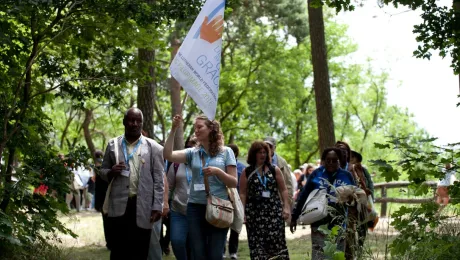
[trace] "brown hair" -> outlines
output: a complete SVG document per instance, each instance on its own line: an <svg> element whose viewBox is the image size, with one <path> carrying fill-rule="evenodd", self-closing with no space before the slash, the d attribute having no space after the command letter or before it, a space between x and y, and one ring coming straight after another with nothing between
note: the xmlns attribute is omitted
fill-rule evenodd
<svg viewBox="0 0 460 260"><path fill-rule="evenodd" d="M247 163L252 166L255 166L257 161L256 155L260 150L265 149L267 156L265 162L266 165L270 165L271 164L270 159L270 150L269 145L262 141L254 141L249 149L248 154Z"/></svg>
<svg viewBox="0 0 460 260"><path fill-rule="evenodd" d="M348 143L347 143L343 141L337 141L335 145L333 146L337 148L341 145L345 146L345 150L347 151L347 155L346 162L348 163L350 162L351 154L351 149ZM344 156L344 154L341 155Z"/></svg>
<svg viewBox="0 0 460 260"><path fill-rule="evenodd" d="M195 118L195 122L197 120L202 120L204 121L206 126L211 130L208 137L209 145L209 152L211 157L213 157L223 150L224 142L224 136L220 126L220 123L216 120L210 120L204 115L200 115ZM201 145L198 141L197 144L198 148Z"/></svg>
<svg viewBox="0 0 460 260"><path fill-rule="evenodd" d="M316 167L309 163L308 163L306 167L306 169L307 173L309 169L314 168Z"/></svg>

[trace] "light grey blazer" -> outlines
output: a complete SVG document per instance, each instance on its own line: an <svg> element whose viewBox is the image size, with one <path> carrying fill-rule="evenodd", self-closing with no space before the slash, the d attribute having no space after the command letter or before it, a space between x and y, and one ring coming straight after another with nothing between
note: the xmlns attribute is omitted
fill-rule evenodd
<svg viewBox="0 0 460 260"><path fill-rule="evenodd" d="M150 223L151 211L156 210L162 212L163 206L164 187L163 176L164 165L163 152L163 147L153 140L144 136L143 135L140 148L140 165L139 180L137 194L137 224L139 228L152 229L152 223ZM109 200L108 211L108 217L118 217L124 215L126 209L129 193L129 178L122 176L118 176L113 179ZM102 165L101 173L101 177L110 183L112 180L108 178L108 173L116 163L115 154L115 149L118 149L118 162L125 162L122 146L123 135L109 141L105 153Z"/></svg>

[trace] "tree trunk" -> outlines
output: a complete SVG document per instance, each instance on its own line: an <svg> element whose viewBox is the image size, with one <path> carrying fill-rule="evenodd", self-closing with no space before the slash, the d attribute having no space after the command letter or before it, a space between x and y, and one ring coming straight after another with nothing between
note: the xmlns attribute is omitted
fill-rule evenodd
<svg viewBox="0 0 460 260"><path fill-rule="evenodd" d="M149 48L138 48L138 58L139 60L138 67L140 74L140 78L138 84L137 106L143 113L143 129L150 139L154 137L154 121L155 89L155 69L154 65L155 57L155 51L153 47L153 38L150 44ZM155 4L155 0L144 0L147 4L151 5Z"/></svg>
<svg viewBox="0 0 460 260"><path fill-rule="evenodd" d="M4 176L4 192L2 197L2 201L0 204L0 210L4 212L6 212L10 199L11 195L10 191L12 179L13 167L16 149L15 147L11 147L13 148L8 148L8 152L9 154L8 156L7 169Z"/></svg>
<svg viewBox="0 0 460 260"><path fill-rule="evenodd" d="M138 107L143 113L143 130L147 133L148 137L153 138L154 134L154 126L153 117L154 113L155 91L155 83L154 78L155 74L154 67L155 51L146 49L138 49L139 65L139 70L141 73L141 79L139 80L138 89L137 103Z"/></svg>
<svg viewBox="0 0 460 260"><path fill-rule="evenodd" d="M345 136L346 129L350 120L350 114L348 109L347 108L345 115L345 117L343 127L341 130L341 135L339 140L343 140Z"/></svg>
<svg viewBox="0 0 460 260"><path fill-rule="evenodd" d="M182 115L181 96L181 87L179 83L171 76L170 82L171 104L172 112L172 116L178 114ZM179 150L184 149L184 131L182 123L181 123L180 127L176 130L174 144L174 150ZM171 63L176 55L180 46L179 40L174 35L171 40Z"/></svg>
<svg viewBox="0 0 460 260"><path fill-rule="evenodd" d="M299 120L297 120L296 123L296 127L295 146L295 166L296 168L300 167L301 164L300 159L300 153L301 135L301 123L303 123Z"/></svg>
<svg viewBox="0 0 460 260"><path fill-rule="evenodd" d="M64 129L63 129L60 141L60 148L61 150L64 146L64 141L67 135L68 131L68 129L74 118L78 112L74 113L76 114L72 114L73 112L73 108L70 108L69 114L69 118L66 119L66 123Z"/></svg>
<svg viewBox="0 0 460 260"><path fill-rule="evenodd" d="M326 51L324 24L322 7L315 8L311 6L313 0L309 0L308 3L309 25L311 45L311 51L314 79L313 83L315 91L316 108L318 131L320 154L325 148L333 146L335 142L334 123L333 118L331 94Z"/></svg>
<svg viewBox="0 0 460 260"><path fill-rule="evenodd" d="M235 136L232 131L231 133L230 131L228 142L228 144L233 144L235 140Z"/></svg>
<svg viewBox="0 0 460 260"><path fill-rule="evenodd" d="M460 28L460 0L453 0L453 9L455 14L454 18L455 20L455 24L454 28L456 28L456 30L454 29L453 33L455 38L456 38L457 40L460 35L458 28ZM459 86L459 93L460 91L460 71L456 71L457 74L458 72Z"/></svg>
<svg viewBox="0 0 460 260"><path fill-rule="evenodd" d="M89 151L90 149L91 157L93 158L94 162L96 158L94 156L96 151L95 146L93 142L89 126L93 118L93 110L87 109L85 109L85 117L84 121L82 125L84 133L85 140L87 144Z"/></svg>

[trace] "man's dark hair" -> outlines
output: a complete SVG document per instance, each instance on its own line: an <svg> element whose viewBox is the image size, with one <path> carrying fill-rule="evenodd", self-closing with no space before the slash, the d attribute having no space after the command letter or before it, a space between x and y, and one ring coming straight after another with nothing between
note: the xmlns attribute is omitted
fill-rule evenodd
<svg viewBox="0 0 460 260"><path fill-rule="evenodd" d="M233 151L236 159L239 155L239 149L237 145L235 144L228 144L228 148L229 146Z"/></svg>
<svg viewBox="0 0 460 260"><path fill-rule="evenodd" d="M130 111L140 112L142 119L143 122L143 113L140 109L135 107L132 107L127 110L126 111L124 114L123 121L125 121L127 116Z"/></svg>
<svg viewBox="0 0 460 260"><path fill-rule="evenodd" d="M104 155L102 151L100 150L96 150L94 154L95 158L103 158Z"/></svg>

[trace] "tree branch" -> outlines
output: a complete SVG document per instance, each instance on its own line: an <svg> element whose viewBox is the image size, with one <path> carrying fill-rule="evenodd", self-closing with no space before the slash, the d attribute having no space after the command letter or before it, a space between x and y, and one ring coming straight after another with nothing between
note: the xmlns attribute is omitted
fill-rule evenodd
<svg viewBox="0 0 460 260"><path fill-rule="evenodd" d="M159 102L154 102L154 109L157 114L157 118L160 120L162 135L163 135L163 139L159 139L162 141L165 141L166 137L165 121L163 116L160 112L160 110L158 105L157 103Z"/></svg>
<svg viewBox="0 0 460 260"><path fill-rule="evenodd" d="M310 152L307 156L304 162L304 163L308 163L310 161L313 156L314 155L319 151L319 147L317 144L316 147L314 150L315 151Z"/></svg>
<svg viewBox="0 0 460 260"><path fill-rule="evenodd" d="M233 107L220 119L220 123L222 124L235 110L239 107L241 99L246 93L247 92L245 88L239 95L236 102L235 102Z"/></svg>

